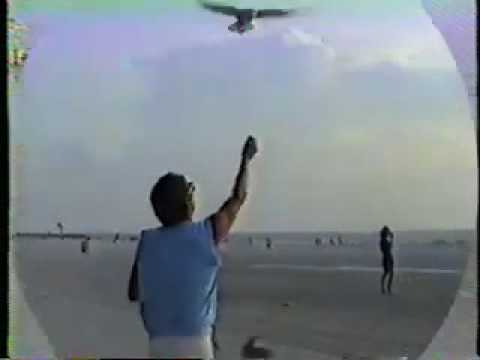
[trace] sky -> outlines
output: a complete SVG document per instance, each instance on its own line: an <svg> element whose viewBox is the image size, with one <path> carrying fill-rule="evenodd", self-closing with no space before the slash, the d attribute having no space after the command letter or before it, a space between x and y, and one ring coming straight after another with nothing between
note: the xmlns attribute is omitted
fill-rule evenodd
<svg viewBox="0 0 480 360"><path fill-rule="evenodd" d="M397 230L474 228L476 214L477 178L474 127L464 86L447 46L421 6L413 2L406 6L397 1L372 0L361 5L348 1L319 3L298 17L257 22L257 30L242 36L226 31L231 19L206 12L186 0L173 7L150 1L90 2L52 0L40 2L16 1L15 16L31 27L28 40L32 48L27 64L9 90L13 193L12 220L16 231L54 231L57 221L62 221L66 231L137 231L157 224L148 202L149 191L157 178L169 170L185 174L197 184L197 219L202 219L217 209L229 194L237 170L243 141L250 133L259 139L260 152L252 164L249 198L236 223L235 231L372 231L386 224ZM313 2L294 3L306 9ZM263 1L261 5L272 6L273 2ZM248 1L231 3L248 6Z"/></svg>

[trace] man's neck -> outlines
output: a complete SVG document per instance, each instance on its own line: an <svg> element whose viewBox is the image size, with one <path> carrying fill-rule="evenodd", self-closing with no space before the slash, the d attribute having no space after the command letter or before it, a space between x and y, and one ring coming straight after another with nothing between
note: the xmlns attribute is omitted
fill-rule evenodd
<svg viewBox="0 0 480 360"><path fill-rule="evenodd" d="M166 228L171 228L179 226L187 225L192 223L192 218L190 218L173 224L165 225L163 226Z"/></svg>

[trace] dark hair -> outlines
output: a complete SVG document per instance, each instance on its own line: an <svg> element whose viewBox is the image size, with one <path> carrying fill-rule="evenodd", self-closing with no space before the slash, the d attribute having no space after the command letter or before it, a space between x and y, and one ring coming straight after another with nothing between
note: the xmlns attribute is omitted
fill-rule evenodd
<svg viewBox="0 0 480 360"><path fill-rule="evenodd" d="M388 226L384 225L380 232L380 235L382 239L386 239L387 238L390 233L391 235L391 231Z"/></svg>
<svg viewBox="0 0 480 360"><path fill-rule="evenodd" d="M165 226L172 226L189 219L192 211L189 200L191 196L189 189L189 184L184 176L170 172L158 179L158 180L153 187L150 194L150 201L155 215L160 222Z"/></svg>

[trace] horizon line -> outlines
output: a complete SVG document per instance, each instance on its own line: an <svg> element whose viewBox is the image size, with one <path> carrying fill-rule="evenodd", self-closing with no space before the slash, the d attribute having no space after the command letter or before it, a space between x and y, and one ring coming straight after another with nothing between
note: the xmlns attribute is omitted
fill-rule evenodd
<svg viewBox="0 0 480 360"><path fill-rule="evenodd" d="M297 234L301 233L306 234L312 234L325 233L338 235L347 234L369 234L378 232L380 230L342 230L344 231L336 230L274 230L270 231L266 230L261 230L257 231L253 230L242 230L238 231L233 231L229 234L232 236L237 235L260 234L270 234L274 233L281 234ZM87 231L83 232L79 231L63 232L64 237L81 235L98 234L109 234L130 235L139 234L140 231L133 232L127 231L115 231L99 230L97 231ZM417 229L402 229L393 231L399 233L406 232L419 232L442 231L475 231L475 228L421 228ZM55 236L60 235L60 231L17 231L15 232L11 232L11 235L48 235Z"/></svg>

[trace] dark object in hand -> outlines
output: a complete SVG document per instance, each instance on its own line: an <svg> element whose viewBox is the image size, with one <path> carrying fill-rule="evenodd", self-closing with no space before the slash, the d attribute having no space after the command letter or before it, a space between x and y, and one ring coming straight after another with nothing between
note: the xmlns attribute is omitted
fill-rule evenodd
<svg viewBox="0 0 480 360"><path fill-rule="evenodd" d="M251 160L255 155L258 151L257 143L254 137L249 135L245 142L242 152L242 156L243 156L249 160Z"/></svg>
<svg viewBox="0 0 480 360"><path fill-rule="evenodd" d="M262 346L259 346L257 343L260 338L258 336L254 336L249 338L242 348L242 354L241 354L244 359L271 359L274 355L272 350Z"/></svg>

